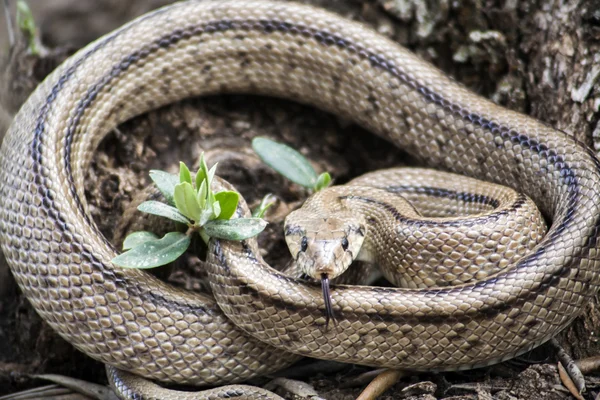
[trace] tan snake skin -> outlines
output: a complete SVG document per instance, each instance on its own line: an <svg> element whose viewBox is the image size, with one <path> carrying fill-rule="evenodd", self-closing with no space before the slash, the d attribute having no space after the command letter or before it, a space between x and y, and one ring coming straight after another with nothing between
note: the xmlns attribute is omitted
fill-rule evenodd
<svg viewBox="0 0 600 400"><path fill-rule="evenodd" d="M304 355L361 364L424 370L464 369L501 361L538 346L569 324L599 287L600 172L598 162L591 151L563 133L529 117L501 108L463 88L400 46L360 25L314 8L287 3L242 1L192 1L157 10L94 42L69 59L41 84L17 115L2 145L0 172L0 236L2 247L16 280L39 314L64 338L91 357L133 373L163 381L216 385L274 371L290 362L281 353L237 330L235 325L281 349ZM325 330L320 288L279 274L263 263L254 241L239 243L211 242L209 278L224 317L210 298L169 287L142 271L116 269L110 262L116 251L100 234L87 211L82 183L96 145L117 124L133 116L186 97L223 92L257 93L294 99L348 117L426 161L428 165L512 187L530 196L553 225L538 246L508 270L480 281L456 287L417 290L342 286L331 288L338 328Z"/></svg>
<svg viewBox="0 0 600 400"><path fill-rule="evenodd" d="M366 174L343 185L327 188L316 193L306 200L302 207L286 216L284 230L286 240L291 253L304 274L319 281L325 273L330 280L345 272L353 260L365 261L377 265L387 279L396 286L406 288L440 287L482 280L514 264L537 245L546 232L546 226L539 211L531 199L509 188L437 170L416 168L394 168Z"/></svg>

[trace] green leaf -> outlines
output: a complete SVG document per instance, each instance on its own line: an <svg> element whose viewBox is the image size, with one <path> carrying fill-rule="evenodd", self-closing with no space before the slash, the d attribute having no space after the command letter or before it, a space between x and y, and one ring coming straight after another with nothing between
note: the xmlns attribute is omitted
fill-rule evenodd
<svg viewBox="0 0 600 400"><path fill-rule="evenodd" d="M215 195L211 188L210 190L210 185L208 186L207 201L207 206L210 207L215 203Z"/></svg>
<svg viewBox="0 0 600 400"><path fill-rule="evenodd" d="M179 184L175 186L174 197L176 206L179 211L184 215L194 221L200 221L201 209L196 198L196 194L191 184L187 182Z"/></svg>
<svg viewBox="0 0 600 400"><path fill-rule="evenodd" d="M267 224L267 222L259 218L239 218L241 219L219 220L213 220L206 223L203 227L204 232L211 237L228 240L243 240L255 236L264 230Z"/></svg>
<svg viewBox="0 0 600 400"><path fill-rule="evenodd" d="M220 205L218 201L214 201L212 205L213 211L214 219L217 219L221 213L221 209Z"/></svg>
<svg viewBox="0 0 600 400"><path fill-rule="evenodd" d="M155 215L161 216L172 220L178 222L185 224L189 224L191 221L176 208L161 202L149 200L142 203L137 207L138 210L144 212Z"/></svg>
<svg viewBox="0 0 600 400"><path fill-rule="evenodd" d="M211 187L218 163L216 163L207 173L207 180L206 178L207 184L207 203L211 206L214 204L215 200L215 195Z"/></svg>
<svg viewBox="0 0 600 400"><path fill-rule="evenodd" d="M197 196L197 200L199 205L201 209L205 209L206 208L207 198L207 181L203 180L198 191Z"/></svg>
<svg viewBox="0 0 600 400"><path fill-rule="evenodd" d="M192 184L191 174L188 167L187 168L186 164L180 161L180 166L179 183L183 183L186 182L190 184Z"/></svg>
<svg viewBox="0 0 600 400"><path fill-rule="evenodd" d="M266 212L268 208L272 206L275 202L276 200L275 196L271 194L266 194L261 201L260 205L253 211L252 216L256 218L262 218Z"/></svg>
<svg viewBox="0 0 600 400"><path fill-rule="evenodd" d="M164 171L158 170L150 170L150 177L157 187L161 192L169 204L173 206L175 205L174 198L174 193L175 187L179 182L179 177Z"/></svg>
<svg viewBox="0 0 600 400"><path fill-rule="evenodd" d="M209 221L213 219L214 219L214 211L212 207L208 207L204 209L203 208L199 221L197 221L197 225L199 226L203 226Z"/></svg>
<svg viewBox="0 0 600 400"><path fill-rule="evenodd" d="M305 157L295 150L286 145L278 143L266 138L257 137L252 140L252 146L254 150L263 161L272 168L290 180L298 184L313 189L317 181L317 174Z"/></svg>
<svg viewBox="0 0 600 400"><path fill-rule="evenodd" d="M220 205L221 213L216 217L220 220L228 220L232 217L236 210L239 200L239 195L237 192L229 191L223 191L215 194L215 199Z"/></svg>
<svg viewBox="0 0 600 400"><path fill-rule="evenodd" d="M120 267L144 269L158 267L172 262L184 253L190 245L191 237L179 232L172 232L166 234L163 238L154 240L149 240L114 258L112 262Z"/></svg>
<svg viewBox="0 0 600 400"><path fill-rule="evenodd" d="M31 54L35 55L39 55L40 53L39 45L37 35L37 30L33 16L30 9L28 5L25 1L21 0L17 2L16 11L16 16L17 24L19 28L24 35L28 40L28 49Z"/></svg>
<svg viewBox="0 0 600 400"><path fill-rule="evenodd" d="M200 158L199 165L199 169L196 175L196 188L200 188L202 181L206 180L208 175L208 170L204 157L204 152L202 152Z"/></svg>
<svg viewBox="0 0 600 400"><path fill-rule="evenodd" d="M208 185L209 189L210 187L215 174L218 163L215 163L211 169L207 172L207 177Z"/></svg>
<svg viewBox="0 0 600 400"><path fill-rule="evenodd" d="M314 190L317 191L321 190L329 186L331 182L331 177L329 173L327 172L323 172L325 173L320 174L315 185Z"/></svg>
<svg viewBox="0 0 600 400"><path fill-rule="evenodd" d="M123 242L123 250L128 250L132 248L142 244L150 240L155 240L159 238L153 232L143 231L139 231L129 234Z"/></svg>

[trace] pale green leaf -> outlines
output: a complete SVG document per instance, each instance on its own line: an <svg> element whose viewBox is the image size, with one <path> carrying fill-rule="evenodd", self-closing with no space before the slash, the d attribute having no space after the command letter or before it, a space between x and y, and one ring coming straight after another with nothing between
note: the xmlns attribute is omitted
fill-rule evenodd
<svg viewBox="0 0 600 400"><path fill-rule="evenodd" d="M236 211L239 199L239 195L237 192L229 191L223 191L215 194L215 201L219 203L221 211L217 218L221 220L229 220L233 215Z"/></svg>
<svg viewBox="0 0 600 400"><path fill-rule="evenodd" d="M180 223L187 224L192 222L176 208L161 202L149 200L142 203L137 207L138 210L147 213L164 217Z"/></svg>
<svg viewBox="0 0 600 400"><path fill-rule="evenodd" d="M114 258L112 262L120 267L144 269L158 267L169 263L173 261L183 254L189 246L190 242L190 237L181 232L172 232L167 234L161 239L149 240Z"/></svg>
<svg viewBox="0 0 600 400"><path fill-rule="evenodd" d="M175 205L174 198L174 193L175 187L179 182L179 177L164 171L158 170L150 170L150 177L157 187L161 192L169 204L173 206Z"/></svg>
<svg viewBox="0 0 600 400"><path fill-rule="evenodd" d="M186 182L190 184L192 184L191 174L188 167L187 167L185 163L181 162L180 161L180 166L179 183L182 183Z"/></svg>
<svg viewBox="0 0 600 400"><path fill-rule="evenodd" d="M212 181L214 177L218 163L215 163L212 168L208 171L207 175L207 179L209 188L211 187Z"/></svg>
<svg viewBox="0 0 600 400"><path fill-rule="evenodd" d="M214 219L214 213L212 208L213 207L209 208L208 207L203 210L201 214L200 219L197 224L197 225L202 226L206 224L210 220Z"/></svg>
<svg viewBox="0 0 600 400"><path fill-rule="evenodd" d="M211 237L228 240L243 240L255 236L264 230L267 224L267 222L259 218L239 218L241 219L219 220L213 220L206 223L203 227L204 232Z"/></svg>
<svg viewBox="0 0 600 400"><path fill-rule="evenodd" d="M318 191L325 188L329 186L331 182L331 177L329 173L325 172L320 175L319 176L315 185L314 190Z"/></svg>
<svg viewBox="0 0 600 400"><path fill-rule="evenodd" d="M220 205L218 201L214 201L212 205L213 211L214 219L218 218L221 213L221 209Z"/></svg>
<svg viewBox="0 0 600 400"><path fill-rule="evenodd" d="M143 231L139 231L129 234L123 242L123 250L128 250L150 240L155 240L159 238L153 232Z"/></svg>
<svg viewBox="0 0 600 400"><path fill-rule="evenodd" d="M33 15L28 5L25 1L19 0L16 6L16 22L24 37L28 39L28 49L31 54L35 55L39 55L41 45L37 36L37 29Z"/></svg>
<svg viewBox="0 0 600 400"><path fill-rule="evenodd" d="M196 198L196 194L191 184L187 182L179 184L175 186L174 197L175 203L178 210L184 215L194 221L200 221L201 209Z"/></svg>
<svg viewBox="0 0 600 400"><path fill-rule="evenodd" d="M214 204L215 200L215 195L212 189L210 189L210 185L208 191L208 195L207 204L211 205Z"/></svg>
<svg viewBox="0 0 600 400"><path fill-rule="evenodd" d="M206 180L203 180L198 191L197 196L198 203L201 209L202 209L206 208L207 198L207 185Z"/></svg>
<svg viewBox="0 0 600 400"><path fill-rule="evenodd" d="M317 174L306 158L298 152L287 145L281 144L266 138L257 137L252 140L252 146L254 150L263 161L272 168L290 180L298 184L313 189L317 181Z"/></svg>
<svg viewBox="0 0 600 400"><path fill-rule="evenodd" d="M206 180L206 179L208 175L208 170L204 157L204 152L202 152L200 157L199 166L199 170L197 171L196 178L196 188L200 188L202 181Z"/></svg>
<svg viewBox="0 0 600 400"><path fill-rule="evenodd" d="M268 194L264 196L259 205L252 213L252 216L256 218L262 218L266 212L268 208L272 206L276 201L276 200L275 196L271 194Z"/></svg>

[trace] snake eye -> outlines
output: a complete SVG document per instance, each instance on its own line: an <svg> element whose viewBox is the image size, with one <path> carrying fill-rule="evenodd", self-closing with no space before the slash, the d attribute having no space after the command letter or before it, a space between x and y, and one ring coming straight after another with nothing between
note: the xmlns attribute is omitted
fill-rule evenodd
<svg viewBox="0 0 600 400"><path fill-rule="evenodd" d="M346 251L348 249L349 243L346 237L345 237L341 240L341 244L344 251Z"/></svg>
<svg viewBox="0 0 600 400"><path fill-rule="evenodd" d="M302 238L300 251L303 252L305 252L307 250L308 244L307 237L305 236Z"/></svg>

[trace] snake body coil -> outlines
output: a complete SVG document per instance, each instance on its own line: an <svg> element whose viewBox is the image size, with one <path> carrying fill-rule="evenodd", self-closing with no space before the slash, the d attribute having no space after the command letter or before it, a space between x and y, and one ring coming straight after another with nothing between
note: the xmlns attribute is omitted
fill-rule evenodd
<svg viewBox="0 0 600 400"><path fill-rule="evenodd" d="M599 286L600 175L598 162L592 152L565 134L527 116L501 108L463 88L397 44L356 23L311 7L279 2L242 1L190 1L157 10L96 41L69 59L40 85L15 118L2 145L0 171L0 236L2 247L15 278L35 309L61 336L88 355L120 369L163 381L214 384L242 380L280 368L291 361L235 327L266 340L268 344L300 354L355 363L401 368L447 370L480 366L507 359L543 343L570 323ZM82 183L96 145L116 125L136 115L186 97L225 92L257 93L294 99L348 117L439 168L506 185L530 196L553 224L538 246L506 271L474 283L440 289L403 289L333 286L331 296L339 328L324 331L323 301L319 288L279 274L264 264L252 240L241 243L212 242L210 281L224 316L211 298L174 289L141 271L116 269L110 262L116 250L104 239L89 216Z"/></svg>
<svg viewBox="0 0 600 400"><path fill-rule="evenodd" d="M303 206L286 217L284 229L286 241L298 268L306 275L316 280L335 278L346 271L353 260L364 261L376 265L390 283L403 288L440 287L482 280L514 264L537 245L546 232L546 226L535 204L526 196L506 187L437 170L414 168L395 168L368 173L345 184L324 189L314 194L304 202Z"/></svg>

